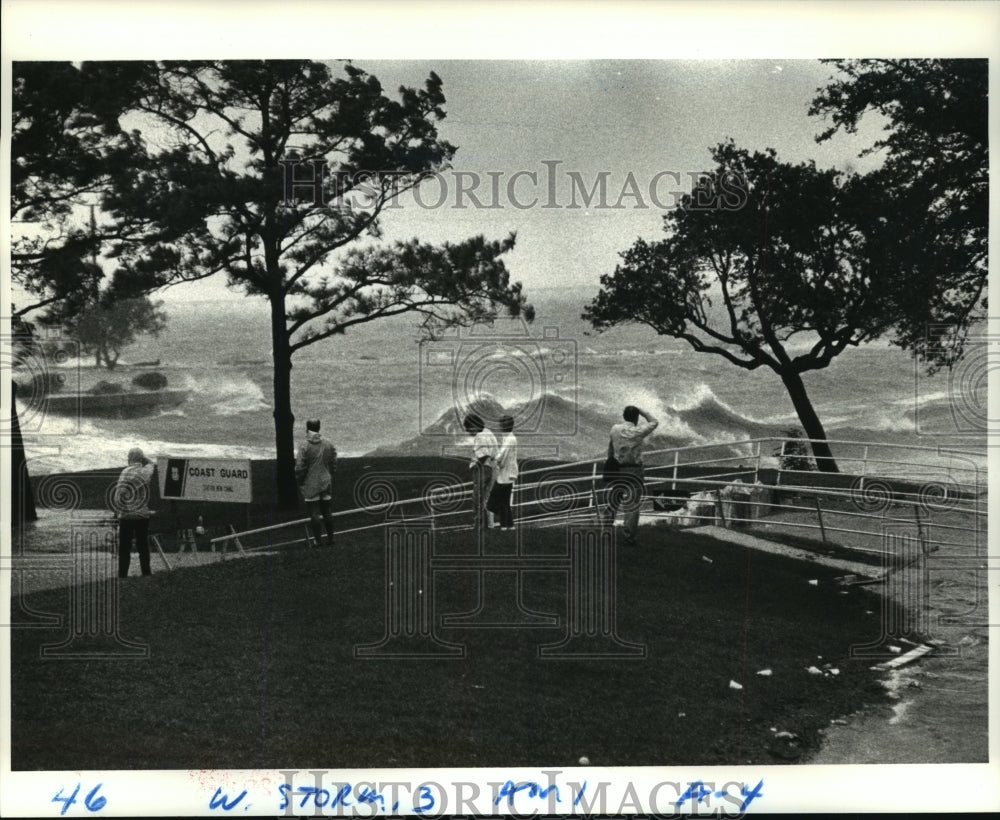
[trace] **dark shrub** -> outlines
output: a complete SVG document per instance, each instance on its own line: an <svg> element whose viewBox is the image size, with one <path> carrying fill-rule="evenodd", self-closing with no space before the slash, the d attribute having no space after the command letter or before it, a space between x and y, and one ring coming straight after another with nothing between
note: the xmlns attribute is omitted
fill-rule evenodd
<svg viewBox="0 0 1000 820"><path fill-rule="evenodd" d="M159 390L165 388L168 383L167 378L160 372L153 371L141 374L132 379L132 385L139 388L147 390Z"/></svg>
<svg viewBox="0 0 1000 820"><path fill-rule="evenodd" d="M773 454L779 457L779 465L781 470L798 471L814 471L816 468L810 454L810 447L808 441L804 440L804 433L796 428L790 428L782 431L787 440Z"/></svg>
<svg viewBox="0 0 1000 820"><path fill-rule="evenodd" d="M100 381L89 390L90 394L113 394L123 392L122 386L117 383L113 383L106 381Z"/></svg>
<svg viewBox="0 0 1000 820"><path fill-rule="evenodd" d="M57 393L61 391L65 384L66 379L64 374L57 372L46 371L46 372L36 374L33 378L29 390L34 395L46 395L50 393Z"/></svg>

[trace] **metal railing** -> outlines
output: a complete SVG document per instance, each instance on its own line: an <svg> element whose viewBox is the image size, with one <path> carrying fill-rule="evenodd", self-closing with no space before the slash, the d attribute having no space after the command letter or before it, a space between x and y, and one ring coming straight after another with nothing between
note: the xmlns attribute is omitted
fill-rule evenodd
<svg viewBox="0 0 1000 820"><path fill-rule="evenodd" d="M985 516L986 472L975 453L879 442L827 441L839 465L856 464L860 468L835 474L782 468L790 442L805 443L808 439L770 437L647 451L642 518L682 526L710 523L726 526L819 534L822 543L831 543L833 535L872 537L890 524L914 525L923 543L930 544L933 530L947 530L980 538L979 518ZM598 474L603 457L528 469L519 474L512 501L521 525L552 526L588 519L597 521L608 490ZM391 521L428 522L439 531L466 529L471 526L471 481L445 487L449 509L437 509L434 497L417 497L335 512L334 520L390 512L379 521L337 529L338 536L381 528ZM246 550L274 548L310 542L309 517L227 534L210 539L224 551L231 541L243 548L241 540L266 534L267 543ZM271 534L305 527L305 538L272 542ZM972 525L934 520L948 513L973 517ZM863 553L881 554L885 551L855 544L849 546ZM932 539L935 547L964 543ZM728 449L733 455L716 455L720 449ZM685 511L665 510L666 506L680 507ZM772 455L765 455L765 447L773 448Z"/></svg>

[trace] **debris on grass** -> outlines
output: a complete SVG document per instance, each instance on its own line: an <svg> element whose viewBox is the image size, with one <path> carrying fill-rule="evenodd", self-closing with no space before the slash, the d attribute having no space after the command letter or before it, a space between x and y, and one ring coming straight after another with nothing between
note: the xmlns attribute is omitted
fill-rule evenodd
<svg viewBox="0 0 1000 820"><path fill-rule="evenodd" d="M731 679L729 683L729 688L736 690L742 690L743 686L735 681Z"/></svg>
<svg viewBox="0 0 1000 820"><path fill-rule="evenodd" d="M823 675L822 670L821 670L815 666L809 666L806 670L809 674L816 675Z"/></svg>
<svg viewBox="0 0 1000 820"><path fill-rule="evenodd" d="M898 654L902 651L901 647L893 645L888 645L887 647L888 651L894 654Z"/></svg>
<svg viewBox="0 0 1000 820"><path fill-rule="evenodd" d="M780 731L775 734L775 738L782 739L789 739L791 740L797 737L794 733L787 731Z"/></svg>
<svg viewBox="0 0 1000 820"><path fill-rule="evenodd" d="M714 563L712 559L707 556L703 555L702 558L703 561L708 563L710 564Z"/></svg>
<svg viewBox="0 0 1000 820"><path fill-rule="evenodd" d="M760 670L756 674L759 676L771 676L773 671L769 668Z"/></svg>
<svg viewBox="0 0 1000 820"><path fill-rule="evenodd" d="M818 579L811 579L807 582L812 586L818 586L819 582Z"/></svg>

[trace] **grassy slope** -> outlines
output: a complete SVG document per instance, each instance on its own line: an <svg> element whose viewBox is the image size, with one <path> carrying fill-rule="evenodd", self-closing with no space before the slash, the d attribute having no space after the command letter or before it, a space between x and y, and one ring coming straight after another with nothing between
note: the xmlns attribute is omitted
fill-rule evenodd
<svg viewBox="0 0 1000 820"><path fill-rule="evenodd" d="M618 631L623 639L647 644L647 658L635 660L539 660L537 647L561 640L563 630L442 630L442 637L467 645L467 658L456 660L355 660L353 645L378 641L384 632L384 554L380 535L352 536L332 551L298 551L127 580L121 588L121 633L150 644L151 657L137 661L40 661L39 645L62 639L63 630L12 630L12 761L14 769L55 769L574 765L583 754L595 765L782 763L819 744L818 730L834 718L884 697L867 663L848 659L849 645L877 639L879 604L871 592L856 588L844 595L826 581L833 572L693 536L656 528L640 549L618 553ZM526 574L525 604L565 618L566 580L561 573ZM475 575L450 572L436 575L437 613L465 611L476 605ZM541 553L564 552L563 530L527 530L526 550ZM38 611L67 612L67 591L32 594L27 602ZM828 663L840 668L839 677L809 675L805 667ZM459 533L438 541L444 549L463 549ZM776 741L770 727L798 734L796 742ZM730 679L743 683L743 690L729 689Z"/></svg>

